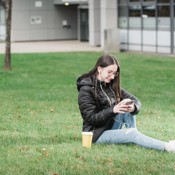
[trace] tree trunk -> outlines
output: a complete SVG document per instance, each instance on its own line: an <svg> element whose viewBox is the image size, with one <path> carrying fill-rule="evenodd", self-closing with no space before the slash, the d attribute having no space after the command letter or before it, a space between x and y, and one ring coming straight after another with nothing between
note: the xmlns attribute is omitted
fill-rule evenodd
<svg viewBox="0 0 175 175"><path fill-rule="evenodd" d="M5 53L4 70L11 70L11 15L12 11L11 13L12 9L12 0L6 0L5 3L5 16L6 20L5 18L6 22L6 42L5 40L6 44Z"/></svg>

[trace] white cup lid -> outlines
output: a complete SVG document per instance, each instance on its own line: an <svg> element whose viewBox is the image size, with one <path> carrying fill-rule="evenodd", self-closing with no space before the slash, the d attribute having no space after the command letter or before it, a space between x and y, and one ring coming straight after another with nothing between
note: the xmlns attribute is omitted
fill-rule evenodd
<svg viewBox="0 0 175 175"><path fill-rule="evenodd" d="M93 135L93 132L82 132L83 135Z"/></svg>

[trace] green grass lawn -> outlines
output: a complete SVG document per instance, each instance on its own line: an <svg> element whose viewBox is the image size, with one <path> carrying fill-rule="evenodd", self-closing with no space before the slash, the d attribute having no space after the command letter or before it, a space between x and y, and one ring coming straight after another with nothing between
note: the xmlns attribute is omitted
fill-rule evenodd
<svg viewBox="0 0 175 175"><path fill-rule="evenodd" d="M73 53L24 54L12 54L12 71L6 72L2 71L4 57L0 54L0 63L1 67L0 76L0 175L109 175L171 175L175 174L175 154L155 150L147 149L134 145L92 145L91 149L82 148L81 141L81 134L82 120L78 109L77 100L76 78L93 67L101 53L97 52L75 52ZM140 131L147 135L164 141L168 141L175 138L175 58L166 56L155 56L127 53L114 54L119 58L121 69L121 81L122 87L126 89L138 97L142 103L142 109L137 118L137 126Z"/></svg>

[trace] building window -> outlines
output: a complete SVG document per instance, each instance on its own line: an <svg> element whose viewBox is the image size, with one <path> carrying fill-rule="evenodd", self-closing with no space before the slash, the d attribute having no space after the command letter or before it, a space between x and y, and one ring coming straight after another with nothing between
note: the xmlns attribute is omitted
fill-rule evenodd
<svg viewBox="0 0 175 175"><path fill-rule="evenodd" d="M168 6L159 6L157 7L158 17L170 17L170 7Z"/></svg>
<svg viewBox="0 0 175 175"><path fill-rule="evenodd" d="M132 5L130 6L129 7L129 28L137 28L135 29L140 28L141 28L141 6L139 5Z"/></svg>
<svg viewBox="0 0 175 175"><path fill-rule="evenodd" d="M156 6L154 5L147 5L145 6L142 7L142 12L143 28L146 29L155 29L156 27L156 20L155 15L156 17L156 13L155 9L156 11Z"/></svg>
<svg viewBox="0 0 175 175"><path fill-rule="evenodd" d="M5 13L3 7L0 6L0 25L5 25Z"/></svg>
<svg viewBox="0 0 175 175"><path fill-rule="evenodd" d="M131 5L133 6L129 6L129 16L132 17L140 17L141 13L141 6L139 5Z"/></svg>
<svg viewBox="0 0 175 175"><path fill-rule="evenodd" d="M122 4L126 5L128 2L128 0L118 0L118 4L122 5Z"/></svg>
<svg viewBox="0 0 175 175"><path fill-rule="evenodd" d="M157 6L158 23L158 29L170 29L170 6Z"/></svg>
<svg viewBox="0 0 175 175"><path fill-rule="evenodd" d="M175 53L175 0L128 0L128 2L125 1L125 6L122 0L118 0L120 3L118 7L119 17L119 28L123 29L124 28L128 30L121 30L121 48L128 50L137 50L162 53ZM121 22L122 17L125 17L126 24L128 24L128 26Z"/></svg>
<svg viewBox="0 0 175 175"><path fill-rule="evenodd" d="M130 2L140 2L140 0L130 0Z"/></svg>
<svg viewBox="0 0 175 175"><path fill-rule="evenodd" d="M5 40L5 12L3 7L1 5L0 8L0 41L3 40Z"/></svg>
<svg viewBox="0 0 175 175"><path fill-rule="evenodd" d="M148 17L155 17L155 5L145 5L147 6L143 6L143 11L142 18L144 14L145 15Z"/></svg>
<svg viewBox="0 0 175 175"><path fill-rule="evenodd" d="M142 29L155 30L157 26L157 29L163 29L169 30L170 28L170 0L158 0L158 1L157 5L155 0L143 0L144 2L142 3L138 0L132 0L128 1L131 3L124 5L121 3L127 3L126 0L125 1L119 0L119 9L118 8L119 14L119 26L120 28L139 29L144 28Z"/></svg>
<svg viewBox="0 0 175 175"><path fill-rule="evenodd" d="M122 28L127 28L128 26L128 6L121 6L119 9L119 27Z"/></svg>
<svg viewBox="0 0 175 175"><path fill-rule="evenodd" d="M174 6L174 32L175 30L175 4ZM174 36L175 38L175 35Z"/></svg>
<svg viewBox="0 0 175 175"><path fill-rule="evenodd" d="M174 30L175 32L175 4L174 6ZM175 38L175 33L174 32L174 39ZM175 39L174 40L174 44L175 43ZM175 48L175 45L174 46ZM175 0L174 0L174 1L175 1Z"/></svg>
<svg viewBox="0 0 175 175"><path fill-rule="evenodd" d="M158 0L157 3L170 3L170 0Z"/></svg>
<svg viewBox="0 0 175 175"><path fill-rule="evenodd" d="M155 2L155 0L142 0L145 2L151 2L149 1L154 2Z"/></svg>

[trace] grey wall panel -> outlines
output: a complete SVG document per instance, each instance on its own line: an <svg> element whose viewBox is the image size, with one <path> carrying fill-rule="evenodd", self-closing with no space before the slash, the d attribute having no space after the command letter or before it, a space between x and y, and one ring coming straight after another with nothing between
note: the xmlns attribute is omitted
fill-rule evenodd
<svg viewBox="0 0 175 175"><path fill-rule="evenodd" d="M16 11L20 10L25 11L25 10L29 10L29 5L30 7L31 0L14 0L12 6L13 4L13 11L14 11L18 10Z"/></svg>
<svg viewBox="0 0 175 175"><path fill-rule="evenodd" d="M78 37L78 14L78 9L77 5L63 6L65 5L55 6L52 1L44 0L37 1L33 0L15 0L14 2L13 0L12 22L12 41L21 41L46 40L73 39L77 39ZM61 25L64 23L65 20L70 26L70 28L66 28ZM39 2L39 6L34 3Z"/></svg>
<svg viewBox="0 0 175 175"><path fill-rule="evenodd" d="M20 30L13 30L12 33L13 38L18 41L26 41L30 40L29 34L29 30L28 29L26 30L27 29L24 29Z"/></svg>
<svg viewBox="0 0 175 175"><path fill-rule="evenodd" d="M25 11L20 12L22 11L13 11L13 15L12 13L13 17L12 24L12 29L15 30L20 29L18 30L24 29L22 30L26 29L25 30L29 29L30 25L30 14L29 9L27 12L27 10Z"/></svg>

